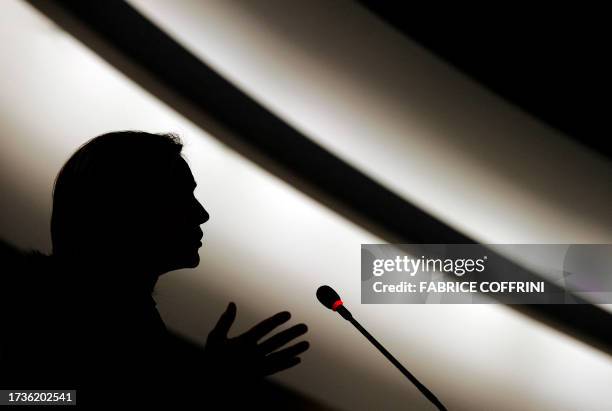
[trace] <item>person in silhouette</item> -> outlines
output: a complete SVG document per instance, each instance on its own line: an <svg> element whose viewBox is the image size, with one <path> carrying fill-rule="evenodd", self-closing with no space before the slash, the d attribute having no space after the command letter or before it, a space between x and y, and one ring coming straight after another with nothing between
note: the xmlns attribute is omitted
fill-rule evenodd
<svg viewBox="0 0 612 411"><path fill-rule="evenodd" d="M256 386L260 378L297 365L301 354L310 347L306 341L291 343L307 331L306 324L299 324L265 338L290 319L288 311L281 312L257 324L244 334L228 339L228 334L236 316L236 304L230 303L209 335L204 350L167 330L156 308L152 293L159 276L174 270L195 267L199 264L198 250L202 244L203 232L199 227L211 217L194 196L195 181L188 165L181 155L182 143L176 135L124 131L105 134L92 139L77 150L61 169L55 182L51 223L52 255L34 255L6 276L3 289L5 319L13 337L3 337L2 357L4 380L16 388L79 388L82 401L98 401L103 390L114 399L119 394L111 388L137 385L147 387L147 396L159 386L167 392L198 393L216 394L225 401Z"/></svg>

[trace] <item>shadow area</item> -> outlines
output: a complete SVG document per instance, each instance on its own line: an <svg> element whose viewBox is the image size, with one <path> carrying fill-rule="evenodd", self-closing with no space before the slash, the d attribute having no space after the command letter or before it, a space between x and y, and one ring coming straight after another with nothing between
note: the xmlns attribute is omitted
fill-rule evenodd
<svg viewBox="0 0 612 411"><path fill-rule="evenodd" d="M228 373L211 364L204 347L165 327L156 311L155 301L124 287L118 293L117 284L96 285L94 290L83 277L96 273L95 267L82 270L69 269L53 257L34 252L23 252L0 240L0 260L2 275L0 281L0 323L4 331L0 335L0 388L20 390L31 389L77 389L77 404L97 405L122 403L145 404L200 404L211 408L240 409L251 407L275 410L330 410L292 390L263 378L254 378L243 373L237 374L228 367Z"/></svg>
<svg viewBox="0 0 612 411"><path fill-rule="evenodd" d="M101 406L120 403L157 405L196 404L211 409L239 409L250 407L266 409L322 409L290 391L269 383L265 377L298 365L301 361L300 355L310 347L307 341L293 341L307 332L306 324L296 324L278 333L276 328L288 322L292 314L283 311L261 321L244 333L234 337L227 337L236 317L236 304L230 303L209 334L204 348L192 343L167 329L157 309L152 293L160 276L177 269L198 267L203 235L201 226L211 217L193 194L196 184L188 165L181 155L182 143L178 136L129 131L102 134L81 146L62 167L54 184L51 223L52 253L24 252L0 240L0 388L20 390L78 390L77 404Z"/></svg>

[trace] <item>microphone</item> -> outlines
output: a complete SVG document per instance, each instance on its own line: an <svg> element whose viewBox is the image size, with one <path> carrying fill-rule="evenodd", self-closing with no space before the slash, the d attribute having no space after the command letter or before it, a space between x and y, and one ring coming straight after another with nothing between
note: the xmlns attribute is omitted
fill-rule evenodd
<svg viewBox="0 0 612 411"><path fill-rule="evenodd" d="M353 318L352 315L344 305L338 294L330 286L324 285L319 287L316 293L317 299L326 307L332 310L337 312L345 319L349 321Z"/></svg>
<svg viewBox="0 0 612 411"><path fill-rule="evenodd" d="M430 390L426 387L413 375L388 351L362 326L354 318L345 306L337 292L327 285L323 285L318 288L316 294L318 300L327 308L337 312L346 320L350 322L378 349L409 381L413 383L420 392L441 411L448 411L444 406Z"/></svg>

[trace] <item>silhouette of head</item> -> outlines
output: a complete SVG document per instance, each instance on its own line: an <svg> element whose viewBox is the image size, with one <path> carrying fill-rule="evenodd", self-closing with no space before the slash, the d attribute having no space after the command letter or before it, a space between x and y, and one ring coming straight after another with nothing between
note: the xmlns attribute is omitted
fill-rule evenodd
<svg viewBox="0 0 612 411"><path fill-rule="evenodd" d="M120 265L133 270L146 271L156 276L175 269L198 266L199 261L198 250L201 245L202 232L199 226L209 219L209 215L194 196L195 181L187 164L181 155L182 143L177 136L170 134L155 134L133 131L120 131L98 136L80 147L63 166L56 179L53 195L53 209L51 223L53 255L105 267Z"/></svg>

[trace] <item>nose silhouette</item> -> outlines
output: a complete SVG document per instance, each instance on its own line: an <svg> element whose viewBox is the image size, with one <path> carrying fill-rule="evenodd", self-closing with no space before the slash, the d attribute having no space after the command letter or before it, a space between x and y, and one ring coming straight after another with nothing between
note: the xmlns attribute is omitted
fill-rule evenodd
<svg viewBox="0 0 612 411"><path fill-rule="evenodd" d="M204 208L200 202L196 199L197 208L198 222L199 224L203 224L207 222L210 218L210 216L206 209Z"/></svg>

